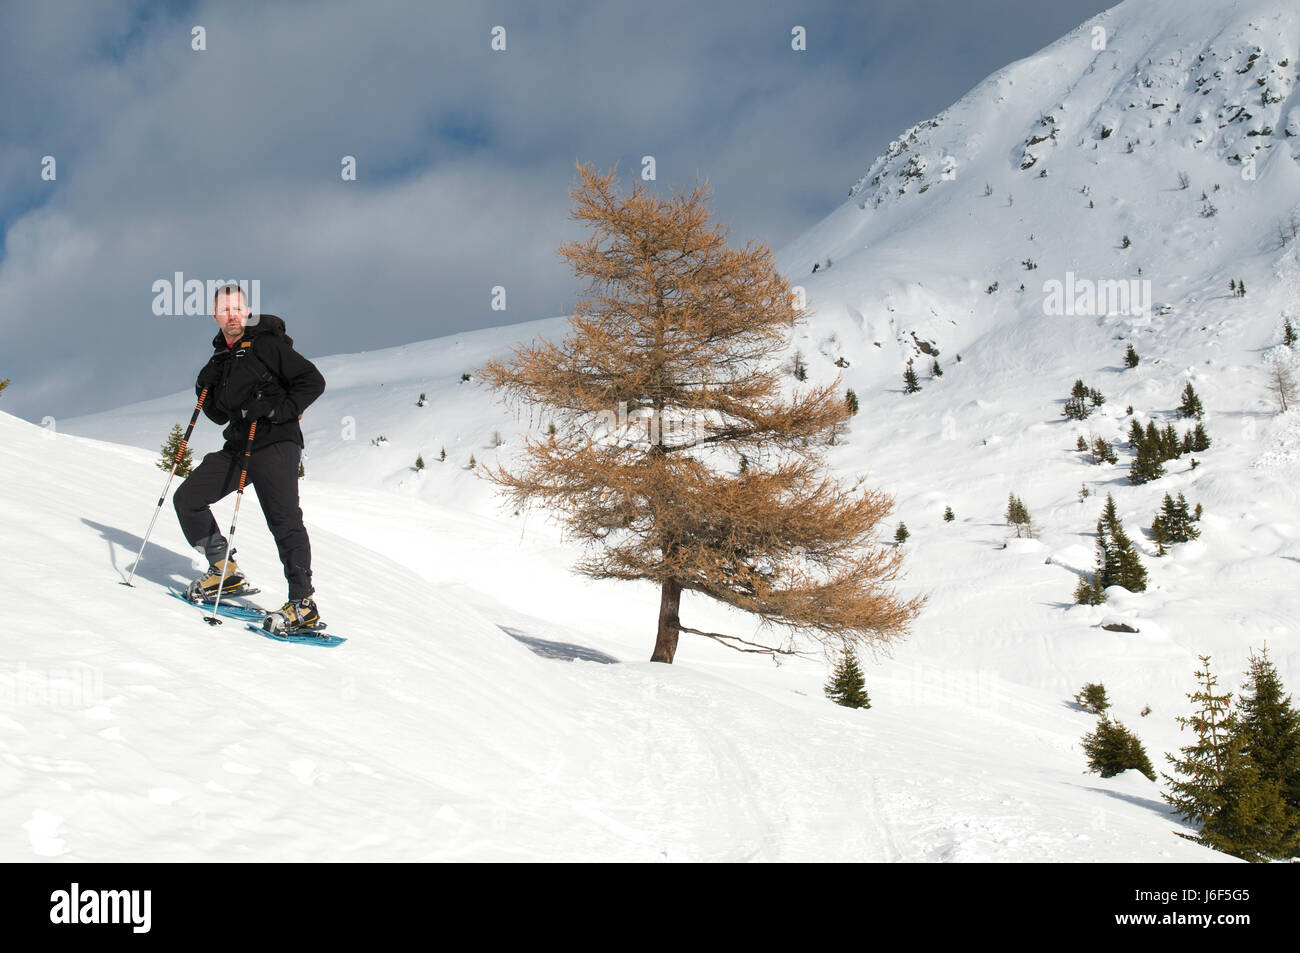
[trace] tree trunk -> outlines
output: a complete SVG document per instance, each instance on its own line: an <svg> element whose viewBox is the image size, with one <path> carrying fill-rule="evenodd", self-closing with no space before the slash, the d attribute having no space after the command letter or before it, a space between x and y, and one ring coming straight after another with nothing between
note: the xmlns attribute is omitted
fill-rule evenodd
<svg viewBox="0 0 1300 953"><path fill-rule="evenodd" d="M657 637L651 661L669 663L673 662L678 641L680 623L679 614L679 606L682 587L676 579L668 579L663 582Z"/></svg>

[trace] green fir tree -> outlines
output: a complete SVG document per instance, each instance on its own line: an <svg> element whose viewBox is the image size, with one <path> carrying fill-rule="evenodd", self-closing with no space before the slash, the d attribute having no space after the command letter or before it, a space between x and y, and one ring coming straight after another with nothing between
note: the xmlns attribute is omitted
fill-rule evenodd
<svg viewBox="0 0 1300 953"><path fill-rule="evenodd" d="M1075 380L1070 396L1066 399L1063 410L1063 414L1066 418L1080 420L1086 419L1090 412L1086 400L1089 395L1089 390L1080 378Z"/></svg>
<svg viewBox="0 0 1300 953"><path fill-rule="evenodd" d="M1222 850L1222 828L1231 823L1232 795L1246 771L1235 761L1243 747L1231 740L1234 717L1231 710L1232 693L1217 693L1218 680L1210 668L1210 655L1200 655L1201 668L1196 671L1197 690L1186 697L1192 704L1192 715L1178 715L1178 728L1190 728L1196 738L1179 751L1181 758L1167 753L1164 758L1174 768L1175 776L1160 774L1169 784L1169 790L1162 795L1178 815L1200 829L1195 835L1178 834Z"/></svg>
<svg viewBox="0 0 1300 953"><path fill-rule="evenodd" d="M1179 834L1218 850L1255 862L1272 859L1282 851L1294 851L1294 843L1287 843L1287 813L1280 783L1265 776L1248 752L1236 712L1230 709L1231 693L1218 694L1207 656L1201 655L1202 668L1196 672L1199 690L1187 696L1194 706L1192 716L1176 718L1182 728L1191 728L1196 735L1193 743L1181 749L1182 758L1165 755L1179 776L1163 775L1171 787L1164 797L1180 816L1198 826L1197 835Z"/></svg>
<svg viewBox="0 0 1300 953"><path fill-rule="evenodd" d="M1005 515L1006 522L1015 527L1017 537L1025 536L1032 537L1032 520L1024 503L1012 492L1009 496L1008 505Z"/></svg>
<svg viewBox="0 0 1300 953"><path fill-rule="evenodd" d="M1170 791L1163 796L1179 816L1201 826L1221 805L1219 791L1228 756L1231 694L1216 694L1217 679L1210 670L1210 656L1200 655L1201 668L1195 672L1199 690L1186 696L1193 706L1193 715L1176 717L1180 729L1191 729L1195 737L1192 743L1180 749L1181 757L1165 756L1179 777L1161 774L1170 785Z"/></svg>
<svg viewBox="0 0 1300 953"><path fill-rule="evenodd" d="M1284 822L1276 832L1279 843L1273 852L1276 857L1290 857L1300 852L1300 718L1283 686L1276 668L1264 646L1258 654L1251 652L1246 680L1238 696L1234 731L1243 751L1257 767L1262 780L1277 784L1283 803Z"/></svg>
<svg viewBox="0 0 1300 953"><path fill-rule="evenodd" d="M1107 597L1104 586L1100 585L1097 575L1095 573L1079 579L1074 592L1075 603L1082 605L1100 605L1106 603Z"/></svg>
<svg viewBox="0 0 1300 953"><path fill-rule="evenodd" d="M1141 359L1130 342L1127 347L1125 358L1125 367L1130 368L1137 367Z"/></svg>
<svg viewBox="0 0 1300 953"><path fill-rule="evenodd" d="M908 394L917 392L921 389L917 375L910 361L909 362L904 373L904 392Z"/></svg>
<svg viewBox="0 0 1300 953"><path fill-rule="evenodd" d="M1165 555L1167 551L1166 545L1172 542L1168 535L1165 525L1162 521L1158 513L1151 527L1151 533L1152 541L1156 543L1157 547L1157 557ZM1166 499L1170 498L1166 493Z"/></svg>
<svg viewBox="0 0 1300 953"><path fill-rule="evenodd" d="M1118 516L1113 496L1108 494L1101 518L1098 523L1098 565L1097 580L1103 588L1117 585L1131 592L1146 591L1146 571L1131 540L1127 535Z"/></svg>
<svg viewBox="0 0 1300 953"><path fill-rule="evenodd" d="M1165 471L1162 461L1159 436L1154 433L1154 426L1150 426L1148 432L1137 445L1135 453L1130 465L1129 478L1132 483L1140 485L1154 480L1164 475Z"/></svg>
<svg viewBox="0 0 1300 953"><path fill-rule="evenodd" d="M1096 531L1094 584L1104 591L1108 586L1116 584L1119 573L1118 555L1111 544L1107 530L1107 522L1104 516L1098 520ZM1113 507L1113 500L1108 496L1107 506Z"/></svg>
<svg viewBox="0 0 1300 953"><path fill-rule="evenodd" d="M1287 829L1288 817L1281 789L1277 782L1263 777L1258 767L1242 749L1239 741L1234 738L1229 742L1227 758L1216 795L1220 805L1204 822L1199 840L1213 848L1251 862L1265 862L1294 855L1296 844Z"/></svg>
<svg viewBox="0 0 1300 953"><path fill-rule="evenodd" d="M1092 444L1091 449L1094 462L1098 464L1105 463L1115 464L1118 458L1113 448L1108 441L1099 436L1095 438Z"/></svg>
<svg viewBox="0 0 1300 953"><path fill-rule="evenodd" d="M1161 433L1160 446L1160 451L1163 460L1177 459L1181 453L1181 442L1172 424L1168 422Z"/></svg>
<svg viewBox="0 0 1300 953"><path fill-rule="evenodd" d="M1205 430L1203 423L1198 422L1192 432L1193 438L1191 449L1197 452L1201 452L1209 449L1211 444L1210 438Z"/></svg>
<svg viewBox="0 0 1300 953"><path fill-rule="evenodd" d="M1083 687L1074 697L1074 701L1086 711L1092 714L1102 714L1110 705L1104 684L1100 683L1086 683Z"/></svg>
<svg viewBox="0 0 1300 953"><path fill-rule="evenodd" d="M192 453L192 449L187 445L182 448L184 441L184 433L179 424L175 424L169 434L161 449L161 459L155 463L159 469L170 472L179 452L180 456L175 472L177 476L186 477L192 472L194 466Z"/></svg>
<svg viewBox="0 0 1300 953"><path fill-rule="evenodd" d="M1118 551L1120 568L1117 584L1131 592L1142 592L1146 590L1147 582L1147 573L1134 546L1120 525L1112 535L1112 540Z"/></svg>
<svg viewBox="0 0 1300 953"><path fill-rule="evenodd" d="M1082 740L1083 751L1088 758L1089 770L1099 773L1102 778L1110 778L1130 769L1137 770L1151 780L1156 781L1154 769L1139 738L1118 721L1111 721L1103 714L1094 731L1085 735Z"/></svg>
<svg viewBox="0 0 1300 953"><path fill-rule="evenodd" d="M1182 400L1178 412L1180 417L1194 417L1200 420L1203 416L1203 410L1200 399L1195 392L1192 384L1189 380L1182 394Z"/></svg>
<svg viewBox="0 0 1300 953"><path fill-rule="evenodd" d="M1163 498L1161 511L1154 517L1151 529L1153 540L1157 542L1158 555L1164 555L1166 544L1185 542L1198 538L1201 531L1194 526L1195 519L1188 510L1188 504L1181 490L1176 500L1167 493Z"/></svg>
<svg viewBox="0 0 1300 953"><path fill-rule="evenodd" d="M824 688L825 695L837 704L852 708L871 708L870 699L865 687L865 680L853 651L851 647L846 646L843 651L830 680Z"/></svg>

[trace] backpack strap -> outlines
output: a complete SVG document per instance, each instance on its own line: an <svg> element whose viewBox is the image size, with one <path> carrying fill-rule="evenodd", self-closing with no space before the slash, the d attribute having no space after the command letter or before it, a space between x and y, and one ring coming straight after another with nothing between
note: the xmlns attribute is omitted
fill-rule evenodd
<svg viewBox="0 0 1300 953"><path fill-rule="evenodd" d="M287 390L288 382L282 379L271 370L264 361L256 355L254 343L256 338L243 342L242 346L248 350L243 359L251 362L256 369L261 382L275 382L282 388Z"/></svg>

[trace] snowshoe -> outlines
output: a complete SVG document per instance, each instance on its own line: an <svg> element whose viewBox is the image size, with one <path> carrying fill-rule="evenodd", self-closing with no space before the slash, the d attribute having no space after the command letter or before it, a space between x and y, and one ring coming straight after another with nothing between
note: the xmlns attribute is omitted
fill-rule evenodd
<svg viewBox="0 0 1300 953"><path fill-rule="evenodd" d="M230 597L251 595L261 591L248 586L245 576L238 568L232 557L209 566L206 574L188 584L184 594L189 601L196 603L211 603L215 601L219 587L223 599ZM225 572L223 581L223 563Z"/></svg>
<svg viewBox="0 0 1300 953"><path fill-rule="evenodd" d="M268 613L261 623L263 629L274 635L292 635L319 632L327 627L321 622L318 608L312 598L308 597L298 601L288 600L280 610Z"/></svg>

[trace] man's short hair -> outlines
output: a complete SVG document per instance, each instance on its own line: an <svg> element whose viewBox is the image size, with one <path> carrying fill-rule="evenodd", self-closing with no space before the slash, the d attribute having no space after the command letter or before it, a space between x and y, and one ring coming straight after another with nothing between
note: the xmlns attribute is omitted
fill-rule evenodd
<svg viewBox="0 0 1300 953"><path fill-rule="evenodd" d="M228 282L219 286L216 290L214 297L213 307L215 312L220 297L224 294L232 294L236 293L240 294L247 307L248 299L243 289L238 283L232 282Z"/></svg>

